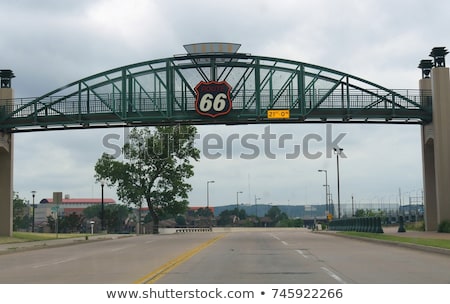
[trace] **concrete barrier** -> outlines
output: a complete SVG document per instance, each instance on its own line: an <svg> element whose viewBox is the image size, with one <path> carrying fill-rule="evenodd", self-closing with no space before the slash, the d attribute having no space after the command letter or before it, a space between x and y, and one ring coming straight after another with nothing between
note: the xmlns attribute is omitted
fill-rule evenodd
<svg viewBox="0 0 450 304"><path fill-rule="evenodd" d="M381 224L381 217L365 217L363 218L354 218L340 219L334 220L329 223L329 230L336 231L355 231L359 232L380 233L384 233Z"/></svg>
<svg viewBox="0 0 450 304"><path fill-rule="evenodd" d="M176 233L181 233L198 232L212 232L212 228L176 228Z"/></svg>

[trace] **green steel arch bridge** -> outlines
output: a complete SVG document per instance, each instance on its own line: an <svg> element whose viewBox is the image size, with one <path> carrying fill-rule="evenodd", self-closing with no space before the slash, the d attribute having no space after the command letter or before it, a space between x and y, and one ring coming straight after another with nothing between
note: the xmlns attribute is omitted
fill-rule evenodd
<svg viewBox="0 0 450 304"><path fill-rule="evenodd" d="M214 44L209 51L196 52L132 64L103 72L76 81L38 97L30 98L18 98L0 103L0 131L7 133L68 129L178 124L242 124L265 123L324 123L405 123L426 124L432 121L431 96L417 90L391 90L367 80L325 67L296 61L227 51L216 51L222 46ZM14 77L11 71L9 78Z"/></svg>
<svg viewBox="0 0 450 304"><path fill-rule="evenodd" d="M204 124L308 123L409 123L421 125L422 156L424 183L426 230L436 231L439 224L450 220L450 189L447 184L450 179L450 142L448 136L450 129L450 77L450 69L445 66L445 57L448 53L445 47L434 47L429 55L435 60L421 60L418 68L423 69L418 90L392 90L355 76L332 69L297 61L238 53L239 45L227 43L199 43L185 46L187 54L137 63L117 68L87 77L35 98L14 98L10 83L15 74L10 70L0 70L0 169L0 235L12 236L13 166L13 134L21 132L90 128L187 124L197 125Z"/></svg>

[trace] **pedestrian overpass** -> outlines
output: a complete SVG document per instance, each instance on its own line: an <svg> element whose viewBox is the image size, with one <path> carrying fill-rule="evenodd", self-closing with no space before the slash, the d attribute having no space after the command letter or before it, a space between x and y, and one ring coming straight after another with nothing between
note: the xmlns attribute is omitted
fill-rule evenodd
<svg viewBox="0 0 450 304"><path fill-rule="evenodd" d="M359 123L422 124L424 157L425 197L428 230L436 230L438 223L445 219L450 220L450 192L443 179L450 180L450 144L444 136L450 127L444 116L450 115L448 70L445 66L446 48L434 48L430 55L435 60L422 60L419 65L422 73L418 89L404 90L392 90L353 75L320 66L292 60L252 55L237 52L240 45L228 43L199 43L185 46L187 54L179 55L132 64L96 74L73 82L39 97L27 98L17 98L13 96L12 80L15 76L12 70L0 70L1 87L0 92L0 181L0 235L10 235L12 231L12 207L13 139L14 133L73 129L186 124L196 125L209 124L220 124L224 125L272 123Z"/></svg>

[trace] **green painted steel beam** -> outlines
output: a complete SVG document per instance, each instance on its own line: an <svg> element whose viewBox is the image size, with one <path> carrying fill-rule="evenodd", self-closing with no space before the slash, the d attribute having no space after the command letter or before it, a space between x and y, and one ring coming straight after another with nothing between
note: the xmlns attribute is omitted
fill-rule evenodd
<svg viewBox="0 0 450 304"><path fill-rule="evenodd" d="M178 56L136 63L89 76L33 99L15 99L14 104L0 107L0 130L8 132L18 132L75 128L96 128L112 126L177 124L222 124L281 123L349 122L366 123L411 123L424 124L432 121L431 100L422 100L419 90L395 91L361 78L328 68L291 60L236 53L232 54L202 54ZM207 116L196 110L197 94L194 88L202 82L227 83L231 89L229 96L232 107L230 112ZM268 120L267 112L274 109L290 110L290 119Z"/></svg>

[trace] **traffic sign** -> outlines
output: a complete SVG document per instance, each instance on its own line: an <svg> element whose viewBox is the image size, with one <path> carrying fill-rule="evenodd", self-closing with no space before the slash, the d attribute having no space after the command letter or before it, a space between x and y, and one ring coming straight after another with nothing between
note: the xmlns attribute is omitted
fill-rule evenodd
<svg viewBox="0 0 450 304"><path fill-rule="evenodd" d="M270 119L289 119L290 117L290 111L289 109L285 109L283 110L268 110L267 114L267 118Z"/></svg>

